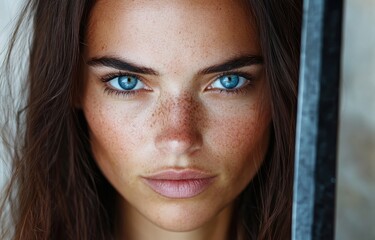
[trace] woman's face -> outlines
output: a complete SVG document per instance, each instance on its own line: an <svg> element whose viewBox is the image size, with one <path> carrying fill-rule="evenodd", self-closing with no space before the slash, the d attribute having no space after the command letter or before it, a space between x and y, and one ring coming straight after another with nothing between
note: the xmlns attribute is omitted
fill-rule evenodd
<svg viewBox="0 0 375 240"><path fill-rule="evenodd" d="M270 110L270 100L256 27L245 5L239 1L225 0L183 1L143 1L110 0L98 1L91 12L85 44L84 88L82 106L89 128L92 151L100 169L119 194L122 205L128 213L132 212L162 228L175 231L186 231L198 228L230 210L233 202L254 176L262 163L268 144L271 117Z"/></svg>

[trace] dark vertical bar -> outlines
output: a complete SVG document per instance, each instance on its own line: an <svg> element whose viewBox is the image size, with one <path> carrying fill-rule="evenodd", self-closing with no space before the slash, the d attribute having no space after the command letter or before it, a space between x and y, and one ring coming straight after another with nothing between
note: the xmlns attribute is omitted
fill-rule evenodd
<svg viewBox="0 0 375 240"><path fill-rule="evenodd" d="M297 123L295 168L292 232L292 240L326 240L334 239L335 194L336 174L336 158L339 98L340 61L342 18L342 1L326 0L305 0L304 5L299 92Z"/></svg>

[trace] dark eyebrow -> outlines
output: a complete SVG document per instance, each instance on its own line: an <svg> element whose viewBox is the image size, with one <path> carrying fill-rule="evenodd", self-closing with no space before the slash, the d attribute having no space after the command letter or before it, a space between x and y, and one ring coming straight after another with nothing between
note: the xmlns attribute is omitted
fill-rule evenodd
<svg viewBox="0 0 375 240"><path fill-rule="evenodd" d="M235 57L223 63L222 63L208 67L200 71L200 74L207 74L221 72L229 71L235 69L256 64L263 64L263 58L262 56L254 55L247 55L243 56Z"/></svg>
<svg viewBox="0 0 375 240"><path fill-rule="evenodd" d="M151 68L139 66L135 64L119 58L117 57L106 56L104 57L96 58L92 58L86 63L90 66L103 66L117 69L119 70L128 71L141 74L156 75L160 75L158 72ZM225 62L202 69L199 73L203 75L204 74L208 74L212 73L223 72L239 68L256 64L263 64L263 57L256 55L244 55L246 56L241 56L233 58Z"/></svg>
<svg viewBox="0 0 375 240"><path fill-rule="evenodd" d="M103 66L117 69L119 70L128 71L141 74L155 75L159 75L159 73L151 68L139 66L135 64L119 58L118 57L104 56L105 57L95 58L95 57L90 59L87 63L90 66Z"/></svg>

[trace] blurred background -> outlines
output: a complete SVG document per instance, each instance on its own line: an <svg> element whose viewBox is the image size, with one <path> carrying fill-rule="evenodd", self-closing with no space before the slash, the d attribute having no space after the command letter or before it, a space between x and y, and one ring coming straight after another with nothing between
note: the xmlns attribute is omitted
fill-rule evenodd
<svg viewBox="0 0 375 240"><path fill-rule="evenodd" d="M7 46L8 39L12 31L15 22L17 18L17 14L19 11L21 4L24 0L14 0L10 1L4 0L0 0L0 67L3 62ZM5 155L1 139L0 137L0 196L2 196L2 190L6 180L9 175L9 168L5 160ZM4 122L3 117L4 117L2 112L0 112L0 123ZM5 103L0 102L1 105ZM4 73L0 72L0 77L2 73ZM2 78L0 78L0 81L2 81ZM4 86L1 83L0 86ZM0 94L3 93L1 90Z"/></svg>
<svg viewBox="0 0 375 240"><path fill-rule="evenodd" d="M338 174L336 217L336 240L375 240L375 185L375 25L375 0L346 0L344 12L343 47L341 101L339 135ZM19 7L22 0L0 0L0 62L3 61L7 40L14 24ZM8 169L2 160L2 149L0 144L0 190L7 177Z"/></svg>
<svg viewBox="0 0 375 240"><path fill-rule="evenodd" d="M342 74L341 107L339 139L337 204L336 213L336 240L375 240L375 114L375 25L375 0L346 0L344 15Z"/></svg>

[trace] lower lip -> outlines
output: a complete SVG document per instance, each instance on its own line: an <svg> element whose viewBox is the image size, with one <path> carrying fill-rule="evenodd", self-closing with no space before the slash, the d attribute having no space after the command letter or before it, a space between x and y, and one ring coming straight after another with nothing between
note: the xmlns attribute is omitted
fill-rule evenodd
<svg viewBox="0 0 375 240"><path fill-rule="evenodd" d="M194 179L172 180L149 179L145 179L148 186L149 186L156 192L165 197L170 198L180 199L185 198L191 198L196 196L206 190L213 181L213 178L203 178L201 179Z"/></svg>

